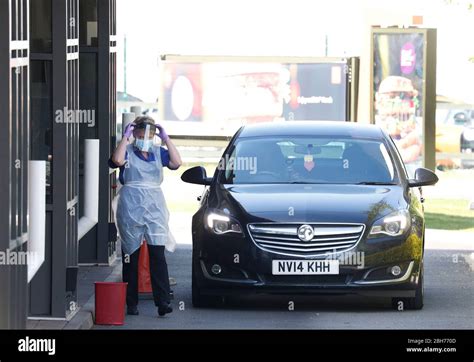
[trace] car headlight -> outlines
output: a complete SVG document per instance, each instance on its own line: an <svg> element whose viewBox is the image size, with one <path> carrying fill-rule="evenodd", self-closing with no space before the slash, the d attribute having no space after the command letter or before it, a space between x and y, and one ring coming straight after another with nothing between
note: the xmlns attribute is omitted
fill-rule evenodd
<svg viewBox="0 0 474 362"><path fill-rule="evenodd" d="M401 235L407 231L411 227L410 219L410 215L408 210L399 210L388 215L374 222L370 232L369 237L374 237L383 234L390 236L397 236Z"/></svg>
<svg viewBox="0 0 474 362"><path fill-rule="evenodd" d="M206 219L206 224L215 234L236 233L242 233L242 229L239 223L234 219L232 217L221 212L212 211L207 214Z"/></svg>
<svg viewBox="0 0 474 362"><path fill-rule="evenodd" d="M474 129L468 129L464 131L462 135L463 135L463 138L467 141L473 141L474 139Z"/></svg>

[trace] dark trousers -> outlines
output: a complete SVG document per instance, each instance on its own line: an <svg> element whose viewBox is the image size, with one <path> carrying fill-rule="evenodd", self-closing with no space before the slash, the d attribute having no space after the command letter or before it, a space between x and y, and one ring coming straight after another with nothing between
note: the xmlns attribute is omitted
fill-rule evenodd
<svg viewBox="0 0 474 362"><path fill-rule="evenodd" d="M163 302L168 303L170 302L170 290L168 269L165 257L165 247L148 245L150 270L152 288L154 300L156 306ZM127 306L136 306L138 303L138 277L140 248L128 257L122 252L123 278L123 282L128 282L127 291L127 299L126 297Z"/></svg>

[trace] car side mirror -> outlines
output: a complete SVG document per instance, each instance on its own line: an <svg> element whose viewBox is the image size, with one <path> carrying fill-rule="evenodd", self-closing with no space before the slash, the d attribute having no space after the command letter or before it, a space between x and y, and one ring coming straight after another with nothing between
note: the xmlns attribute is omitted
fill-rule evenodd
<svg viewBox="0 0 474 362"><path fill-rule="evenodd" d="M201 166L196 166L187 170L182 174L181 179L183 181L189 183L204 185L210 185L212 181L212 178L208 178L207 175L205 168Z"/></svg>
<svg viewBox="0 0 474 362"><path fill-rule="evenodd" d="M437 183L439 179L438 178L436 174L430 170L425 168L418 168L415 172L415 178L413 179L408 180L408 183L409 187L416 187L433 185Z"/></svg>

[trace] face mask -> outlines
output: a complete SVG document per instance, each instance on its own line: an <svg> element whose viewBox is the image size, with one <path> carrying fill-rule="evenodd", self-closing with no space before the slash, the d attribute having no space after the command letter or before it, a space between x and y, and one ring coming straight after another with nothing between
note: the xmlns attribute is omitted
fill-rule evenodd
<svg viewBox="0 0 474 362"><path fill-rule="evenodd" d="M147 125L145 131L144 139L135 139L135 143L136 147L140 149L142 151L147 152L152 148L153 144L153 139L151 139L149 138L150 132L150 125Z"/></svg>
<svg viewBox="0 0 474 362"><path fill-rule="evenodd" d="M152 148L153 144L153 140L147 139L149 140L139 139L135 139L135 146L142 151L147 152Z"/></svg>

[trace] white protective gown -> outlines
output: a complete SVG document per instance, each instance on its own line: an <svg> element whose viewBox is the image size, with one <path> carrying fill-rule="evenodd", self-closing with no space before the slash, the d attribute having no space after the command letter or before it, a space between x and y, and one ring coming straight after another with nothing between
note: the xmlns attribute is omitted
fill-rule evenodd
<svg viewBox="0 0 474 362"><path fill-rule="evenodd" d="M134 152L133 145L127 145L128 158L123 173L124 184L119 191L114 204L114 210L115 220L122 246L123 253L130 255L140 248L143 240L149 245L164 245L168 251L174 252L176 243L168 225L169 219L169 213L161 186L163 179L163 169L160 150L159 146L153 146L155 161L148 162L141 159Z"/></svg>

